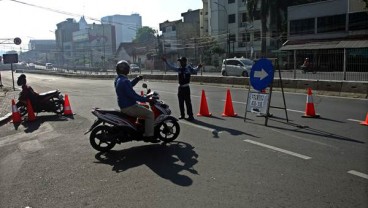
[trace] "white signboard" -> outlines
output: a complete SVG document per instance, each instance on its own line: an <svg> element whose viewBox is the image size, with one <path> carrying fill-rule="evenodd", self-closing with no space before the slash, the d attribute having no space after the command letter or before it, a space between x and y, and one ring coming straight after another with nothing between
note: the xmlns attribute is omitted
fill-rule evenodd
<svg viewBox="0 0 368 208"><path fill-rule="evenodd" d="M247 103L248 101L247 107L247 111L250 112L265 114L267 113L268 102L269 98L269 94L265 94L256 92L257 93L249 93Z"/></svg>

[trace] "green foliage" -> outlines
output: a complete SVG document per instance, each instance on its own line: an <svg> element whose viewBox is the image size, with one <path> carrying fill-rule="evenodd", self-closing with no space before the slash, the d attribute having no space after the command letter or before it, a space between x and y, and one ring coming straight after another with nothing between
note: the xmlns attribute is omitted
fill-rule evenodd
<svg viewBox="0 0 368 208"><path fill-rule="evenodd" d="M157 31L150 27L146 26L143 27L138 29L136 34L136 38L133 41L133 42L138 43L149 43L156 40L156 36Z"/></svg>

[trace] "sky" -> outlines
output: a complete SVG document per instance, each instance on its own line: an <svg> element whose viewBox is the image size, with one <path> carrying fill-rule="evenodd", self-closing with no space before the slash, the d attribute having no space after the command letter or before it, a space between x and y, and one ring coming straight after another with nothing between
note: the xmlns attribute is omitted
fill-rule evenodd
<svg viewBox="0 0 368 208"><path fill-rule="evenodd" d="M172 21L182 19L181 13L188 11L190 9L194 10L202 8L202 0L0 0L0 51L17 50L28 50L28 42L32 39L55 39L56 24L66 20L68 18L73 18L78 21L83 14L85 16L87 23L91 24L95 22L99 24L98 20L105 16L116 15L130 15L138 12L142 18L142 25L151 27L157 30L159 29L159 24L167 20ZM3 44L16 37L22 38L22 44L18 46L13 44Z"/></svg>

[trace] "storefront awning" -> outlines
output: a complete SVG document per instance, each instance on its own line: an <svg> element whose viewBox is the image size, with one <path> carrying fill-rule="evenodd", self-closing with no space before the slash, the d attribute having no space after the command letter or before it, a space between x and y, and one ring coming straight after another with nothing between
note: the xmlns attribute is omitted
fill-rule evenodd
<svg viewBox="0 0 368 208"><path fill-rule="evenodd" d="M289 44L282 46L279 50L283 51L298 50L306 50L327 49L339 49L350 48L348 49L357 48L368 48L368 40L345 40L341 41L337 41L319 42L310 42L302 44Z"/></svg>

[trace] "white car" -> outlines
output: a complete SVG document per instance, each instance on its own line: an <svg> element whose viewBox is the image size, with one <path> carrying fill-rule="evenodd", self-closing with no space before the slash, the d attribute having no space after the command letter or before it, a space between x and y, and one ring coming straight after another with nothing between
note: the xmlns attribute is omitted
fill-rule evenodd
<svg viewBox="0 0 368 208"><path fill-rule="evenodd" d="M131 71L134 72L140 72L140 67L136 64L130 64Z"/></svg>
<svg viewBox="0 0 368 208"><path fill-rule="evenodd" d="M224 76L238 76L249 77L250 72L252 67L254 63L252 60L244 58L231 58L227 59L224 59L222 65L221 74Z"/></svg>

